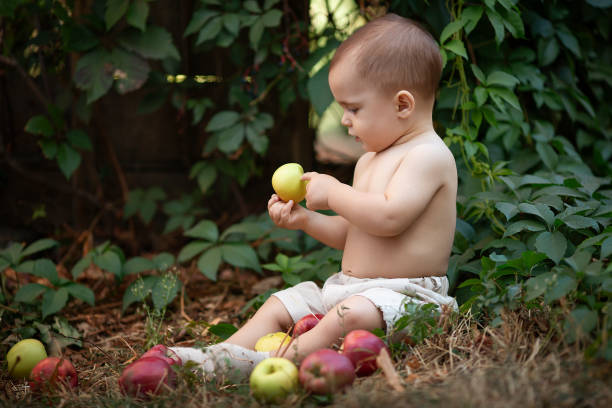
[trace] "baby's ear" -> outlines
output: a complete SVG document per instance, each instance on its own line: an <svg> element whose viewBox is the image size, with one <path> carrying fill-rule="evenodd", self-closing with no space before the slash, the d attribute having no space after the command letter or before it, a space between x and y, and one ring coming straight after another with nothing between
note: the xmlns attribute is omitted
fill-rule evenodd
<svg viewBox="0 0 612 408"><path fill-rule="evenodd" d="M406 90L401 90L395 94L394 101L398 117L403 118L407 117L414 111L415 107L415 99L412 93Z"/></svg>

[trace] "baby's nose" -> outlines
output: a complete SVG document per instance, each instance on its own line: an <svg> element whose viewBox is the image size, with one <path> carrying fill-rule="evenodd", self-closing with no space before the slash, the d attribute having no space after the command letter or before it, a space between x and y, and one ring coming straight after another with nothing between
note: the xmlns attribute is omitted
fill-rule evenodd
<svg viewBox="0 0 612 408"><path fill-rule="evenodd" d="M341 125L342 125L346 127L350 127L351 126L351 122L348 118L346 114L343 114L342 118L341 119Z"/></svg>

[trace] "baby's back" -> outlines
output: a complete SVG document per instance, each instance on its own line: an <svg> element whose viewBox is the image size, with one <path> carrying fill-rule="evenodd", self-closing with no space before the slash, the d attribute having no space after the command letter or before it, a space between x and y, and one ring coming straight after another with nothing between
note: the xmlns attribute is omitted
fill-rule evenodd
<svg viewBox="0 0 612 408"><path fill-rule="evenodd" d="M368 233L351 224L348 229L342 264L343 273L362 278L384 277L391 278L408 277L441 276L445 275L454 237L456 218L457 173L453 155L435 133L426 135L378 153L366 153L360 160L356 168L353 186L356 190L389 195L387 200L392 200L394 195L425 195L414 201L418 211L406 207L406 213L416 212L403 230L392 236L376 236ZM420 169L431 169L422 173Z"/></svg>

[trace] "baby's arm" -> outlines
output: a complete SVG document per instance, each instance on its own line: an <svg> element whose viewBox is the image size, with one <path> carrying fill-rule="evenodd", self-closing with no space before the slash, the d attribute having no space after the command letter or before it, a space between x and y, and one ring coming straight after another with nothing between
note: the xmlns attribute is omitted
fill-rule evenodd
<svg viewBox="0 0 612 408"><path fill-rule="evenodd" d="M329 216L305 209L291 200L285 204L275 193L270 199L268 203L268 209L270 217L277 226L289 229L301 229L315 239L333 248L343 250L345 245L348 226L347 220L340 216Z"/></svg>
<svg viewBox="0 0 612 408"><path fill-rule="evenodd" d="M306 173L303 178L310 180L307 189L307 206L311 209L332 209L352 224L372 235L383 236L395 236L406 230L423 212L452 169L452 162L445 151L435 146L421 145L413 148L404 158L392 176L384 192L370 192L360 191L329 176L315 173ZM355 181L359 177L356 168Z"/></svg>

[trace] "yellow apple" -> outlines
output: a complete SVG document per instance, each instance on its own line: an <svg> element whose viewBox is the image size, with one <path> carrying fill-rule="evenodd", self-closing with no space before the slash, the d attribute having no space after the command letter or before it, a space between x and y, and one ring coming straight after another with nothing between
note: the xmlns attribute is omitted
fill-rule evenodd
<svg viewBox="0 0 612 408"><path fill-rule="evenodd" d="M47 354L44 345L39 340L33 339L24 339L15 344L7 353L8 371L14 378L28 378L32 370L37 364L39 362L47 357Z"/></svg>
<svg viewBox="0 0 612 408"><path fill-rule="evenodd" d="M276 332L267 334L258 339L254 347L256 351L265 351L263 352L277 351L282 343L285 348L290 341L292 337L283 332Z"/></svg>
<svg viewBox="0 0 612 408"><path fill-rule="evenodd" d="M304 172L302 166L297 163L288 163L279 167L274 173L272 177L272 186L277 195L285 202L292 200L296 203L302 202L306 194L306 181L300 180Z"/></svg>
<svg viewBox="0 0 612 408"><path fill-rule="evenodd" d="M298 379L299 373L297 368L294 363L285 358L279 357L272 357L263 360L255 367L250 376L250 388L255 398L261 402L268 403L280 403L290 394L296 391L298 387Z"/></svg>

